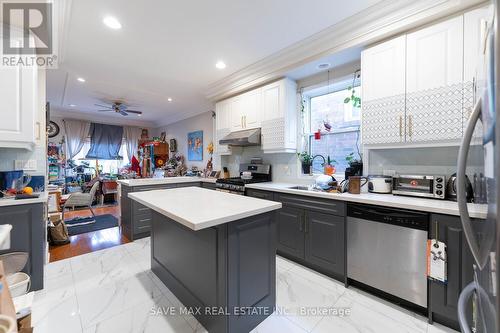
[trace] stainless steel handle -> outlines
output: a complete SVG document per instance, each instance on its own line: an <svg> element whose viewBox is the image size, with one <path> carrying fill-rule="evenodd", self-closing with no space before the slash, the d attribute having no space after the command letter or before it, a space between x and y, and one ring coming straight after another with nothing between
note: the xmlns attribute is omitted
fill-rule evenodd
<svg viewBox="0 0 500 333"><path fill-rule="evenodd" d="M152 219L149 218L147 219L142 219L138 221L140 222L150 221Z"/></svg>
<svg viewBox="0 0 500 333"><path fill-rule="evenodd" d="M145 207L141 207L143 208L138 208L139 211L149 210L151 208Z"/></svg>
<svg viewBox="0 0 500 333"><path fill-rule="evenodd" d="M247 118L245 114L244 119L244 126L246 129L247 125L247 119L245 118Z"/></svg>
<svg viewBox="0 0 500 333"><path fill-rule="evenodd" d="M409 126L408 131L409 129L409 135L411 140L413 133L413 119L412 115L409 115L408 118Z"/></svg>
<svg viewBox="0 0 500 333"><path fill-rule="evenodd" d="M403 121L401 114L399 117L399 135L401 140L403 136L402 129L403 123L402 125Z"/></svg>
<svg viewBox="0 0 500 333"><path fill-rule="evenodd" d="M457 166L457 176L456 180L457 190L457 201L462 225L468 243L474 258L476 262L481 269L485 266L488 256L481 257L479 245L475 237L467 205L466 186L466 169L467 161L470 145L476 124L479 121L481 112L481 98L479 98L474 108L467 125L459 150Z"/></svg>
<svg viewBox="0 0 500 333"><path fill-rule="evenodd" d="M40 122L36 122L37 128L37 135L36 140L40 140L41 138L41 126Z"/></svg>
<svg viewBox="0 0 500 333"><path fill-rule="evenodd" d="M240 120L241 124L241 128L244 128L243 121L243 117L242 115Z"/></svg>
<svg viewBox="0 0 500 333"><path fill-rule="evenodd" d="M463 290L460 294L458 302L458 319L461 330L462 333L471 333L470 327L467 321L467 316L466 312L467 304L469 299L476 290L476 286L474 281L468 284Z"/></svg>
<svg viewBox="0 0 500 333"><path fill-rule="evenodd" d="M299 221L299 230L301 233L304 229L304 214L301 214Z"/></svg>

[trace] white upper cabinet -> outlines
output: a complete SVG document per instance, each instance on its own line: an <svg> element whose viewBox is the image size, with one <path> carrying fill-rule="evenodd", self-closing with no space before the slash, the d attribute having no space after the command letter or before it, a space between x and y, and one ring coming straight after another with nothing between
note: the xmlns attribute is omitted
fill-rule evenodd
<svg viewBox="0 0 500 333"><path fill-rule="evenodd" d="M33 149L36 142L35 135L40 139L42 129L38 129L38 135L34 124L38 121L39 101L37 93L38 87L37 68L19 66L12 68L0 68L0 117L2 120L0 123L0 147Z"/></svg>
<svg viewBox="0 0 500 333"><path fill-rule="evenodd" d="M488 24L490 24L493 19L493 6L486 6L471 11L464 14L464 65L463 69L464 73L464 83L472 83L477 77L478 65L484 54L484 41Z"/></svg>
<svg viewBox="0 0 500 333"><path fill-rule="evenodd" d="M363 102L366 102L382 98L391 97L398 95L403 95L405 91L406 58L405 54L406 46L406 36L402 36L380 44L363 51L361 55L361 66L363 94Z"/></svg>
<svg viewBox="0 0 500 333"><path fill-rule="evenodd" d="M283 79L217 103L216 104L216 153L222 155L231 153L230 147L218 145L219 140L231 132L257 128L261 128L261 140L263 153L296 152L297 136L297 114L296 83L288 79Z"/></svg>
<svg viewBox="0 0 500 333"><path fill-rule="evenodd" d="M215 147L215 153L221 155L226 155L231 154L231 150L229 146L225 145L220 145L218 140L220 140L231 132L231 126L230 111L231 105L230 101L223 101L216 104L216 116Z"/></svg>
<svg viewBox="0 0 500 333"><path fill-rule="evenodd" d="M259 88L237 96L228 100L231 105L231 131L238 131L247 129L258 128L261 124L261 90Z"/></svg>
<svg viewBox="0 0 500 333"><path fill-rule="evenodd" d="M463 17L461 16L433 25L407 35L407 84L406 89L407 93L417 92L425 90L451 86L462 82L463 78L462 72L463 66Z"/></svg>
<svg viewBox="0 0 500 333"><path fill-rule="evenodd" d="M242 95L243 109L243 113L242 111L244 129L260 128L261 124L261 112L262 108L261 103L262 92L260 88L248 92Z"/></svg>
<svg viewBox="0 0 500 333"><path fill-rule="evenodd" d="M459 140L462 136L462 116L463 78L463 15L455 18L436 24L407 35L407 58L406 113L406 142L429 142L453 140Z"/></svg>
<svg viewBox="0 0 500 333"><path fill-rule="evenodd" d="M473 107L477 100L481 90L479 87L484 87L486 78L484 71L485 45L486 32L493 19L493 6L486 6L471 11L464 14L464 64L463 68L464 76L463 120L462 123L464 132L472 111ZM482 138L482 126L480 121L476 126L474 137L479 139ZM477 143L481 143L480 139Z"/></svg>
<svg viewBox="0 0 500 333"><path fill-rule="evenodd" d="M405 114L406 49L406 36L401 36L362 51L361 58L362 112L362 139L364 144L387 144L405 142L405 136L404 120Z"/></svg>
<svg viewBox="0 0 500 333"><path fill-rule="evenodd" d="M296 152L297 140L297 86L295 82L289 79L283 79L262 87L262 148L264 153L291 152Z"/></svg>

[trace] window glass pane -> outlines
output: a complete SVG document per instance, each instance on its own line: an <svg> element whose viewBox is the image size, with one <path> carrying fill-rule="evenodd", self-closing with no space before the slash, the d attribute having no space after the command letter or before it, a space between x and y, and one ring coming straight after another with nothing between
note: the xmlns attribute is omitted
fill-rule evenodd
<svg viewBox="0 0 500 333"><path fill-rule="evenodd" d="M344 158L352 152L358 157L356 146L356 141L360 131L350 131L348 132L333 134L323 134L320 140L315 140L313 135L310 138L311 153L313 156L319 154L325 157L325 160L329 155L332 160L336 160L338 162L331 162L335 165L337 173L343 173L348 165ZM313 166L313 171L316 173L323 173L322 159L318 157L315 160Z"/></svg>
<svg viewBox="0 0 500 333"><path fill-rule="evenodd" d="M315 132L319 129L326 132L325 123L330 123L333 132L336 129L343 129L355 126L359 126L360 122L361 110L359 107L353 107L352 103L344 103L345 98L350 97L352 92L347 89L311 98L311 103L310 107L311 113L311 126L310 131L311 133ZM361 96L361 86L354 87L356 97L357 96Z"/></svg>
<svg viewBox="0 0 500 333"><path fill-rule="evenodd" d="M357 144L359 144L359 130L361 119L361 107L353 107L353 103L343 103L347 97L351 97L352 90L343 90L311 98L310 101L310 151L311 155L321 155L325 157L330 156L336 168L336 173L343 173L348 165L345 159L346 156L353 152L358 159L358 153ZM323 173L323 168L321 165L323 162L321 158L316 158L313 165L313 171L316 173ZM318 131L318 128L321 132L321 140L316 140L312 134ZM354 87L356 97L361 95L361 86ZM330 131L326 128L330 126Z"/></svg>

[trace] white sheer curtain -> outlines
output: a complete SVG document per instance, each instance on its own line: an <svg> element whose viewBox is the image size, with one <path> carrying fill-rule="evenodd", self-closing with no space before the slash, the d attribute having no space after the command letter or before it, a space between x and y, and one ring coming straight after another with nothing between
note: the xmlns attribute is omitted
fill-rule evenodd
<svg viewBox="0 0 500 333"><path fill-rule="evenodd" d="M126 145L126 151L128 158L131 163L132 160L133 155L137 158L138 158L137 154L138 146L138 139L139 139L141 135L142 129L137 127L131 127L125 126L124 129L124 137Z"/></svg>
<svg viewBox="0 0 500 333"><path fill-rule="evenodd" d="M80 152L86 141L89 134L90 122L83 121L77 120L63 120L66 142L67 159L72 159Z"/></svg>

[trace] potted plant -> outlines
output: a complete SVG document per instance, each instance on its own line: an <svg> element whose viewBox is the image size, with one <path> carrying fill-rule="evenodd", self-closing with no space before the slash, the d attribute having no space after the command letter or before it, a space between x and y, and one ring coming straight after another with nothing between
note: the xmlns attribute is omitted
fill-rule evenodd
<svg viewBox="0 0 500 333"><path fill-rule="evenodd" d="M310 174L312 162L313 161L312 157L309 153L304 151L305 152L298 153L298 157L301 162L302 166L302 170L303 174Z"/></svg>
<svg viewBox="0 0 500 333"><path fill-rule="evenodd" d="M345 175L346 173L346 178L349 176L361 176L363 171L363 163L361 157L358 159L354 157L354 152L352 152L346 156L346 160L349 166L350 167L346 168Z"/></svg>
<svg viewBox="0 0 500 333"><path fill-rule="evenodd" d="M331 175L335 174L336 169L334 165L332 163L336 164L338 162L334 159L331 159L330 156L327 156L327 161L325 165L324 166L324 174L332 176Z"/></svg>

